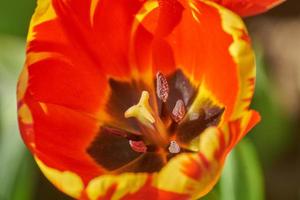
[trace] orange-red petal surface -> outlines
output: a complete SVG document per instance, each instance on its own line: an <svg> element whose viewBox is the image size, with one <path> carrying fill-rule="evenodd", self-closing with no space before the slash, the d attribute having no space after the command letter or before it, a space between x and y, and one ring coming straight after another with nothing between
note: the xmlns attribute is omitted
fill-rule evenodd
<svg viewBox="0 0 300 200"><path fill-rule="evenodd" d="M27 144L34 154L48 166L63 171L68 170L78 174L83 180L86 183L92 178L102 173L103 170L91 159L86 152L86 148L92 141L99 130L99 122L89 116L65 107L36 101L27 95L20 105L19 117L19 121L22 132L22 135ZM24 114L23 109L26 109L27 115Z"/></svg>
<svg viewBox="0 0 300 200"><path fill-rule="evenodd" d="M29 80L28 89L37 100L66 106L70 108L96 115L105 99L105 94L107 87L107 78L111 76L124 77L130 75L130 70L128 60L128 51L130 28L134 15L142 4L139 0L131 1L101 1L101 4L94 1L64 1L55 0L51 1L38 1L38 7L35 14L32 19L30 30L28 36L27 55L27 67L29 71Z"/></svg>

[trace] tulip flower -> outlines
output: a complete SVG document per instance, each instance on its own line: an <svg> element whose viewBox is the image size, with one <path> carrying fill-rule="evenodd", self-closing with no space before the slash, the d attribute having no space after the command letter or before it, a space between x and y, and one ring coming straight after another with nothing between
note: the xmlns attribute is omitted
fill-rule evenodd
<svg viewBox="0 0 300 200"><path fill-rule="evenodd" d="M120 199L167 200L196 199L208 193L218 181L227 155L231 150L260 119L259 114L249 108L255 85L255 60L248 33L240 17L253 15L267 10L278 3L277 0L87 0L40 0L31 21L27 40L26 61L20 76L17 90L19 127L24 141L32 153L42 172L59 190L76 199Z"/></svg>

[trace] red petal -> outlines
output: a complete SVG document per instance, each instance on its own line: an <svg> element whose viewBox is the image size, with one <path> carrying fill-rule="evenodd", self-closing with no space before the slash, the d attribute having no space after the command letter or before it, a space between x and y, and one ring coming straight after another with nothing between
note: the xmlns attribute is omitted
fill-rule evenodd
<svg viewBox="0 0 300 200"><path fill-rule="evenodd" d="M75 61L65 57L62 55L50 54L48 58L45 58L28 66L29 76L29 85L28 90L34 97L38 101L61 105L69 108L88 113L96 113L103 102L104 99L102 93L104 92L105 86L104 82L106 81L105 77L100 74L104 73L100 69L94 68L88 62L83 59L79 58ZM31 55L28 55L28 59L31 60ZM66 53L68 50L66 47L65 49Z"/></svg>
<svg viewBox="0 0 300 200"><path fill-rule="evenodd" d="M27 65L29 73L29 89L33 96L38 100L61 105L74 109L93 114L97 113L103 103L107 86L107 78L111 76L124 77L129 76L131 72L128 59L129 39L132 24L134 19L134 15L142 5L143 2L138 0L130 1L119 0L111 1L107 0L99 1L81 1L77 0L69 1L64 1L55 0L51 1L39 1L37 9L32 19L30 31L28 36L27 57Z"/></svg>
<svg viewBox="0 0 300 200"><path fill-rule="evenodd" d="M47 103L37 102L27 95L19 106L19 120L22 136L33 153L48 166L63 171L71 171L79 175L83 180L85 184L92 178L101 174L103 171L86 152L86 149L92 141L99 130L99 122L89 116L62 106ZM23 107L28 105L27 116L24 116L24 112L20 112Z"/></svg>
<svg viewBox="0 0 300 200"><path fill-rule="evenodd" d="M285 1L286 0L212 0L221 5L228 8L233 11L240 15L245 17L248 16L256 15L267 11L272 8Z"/></svg>

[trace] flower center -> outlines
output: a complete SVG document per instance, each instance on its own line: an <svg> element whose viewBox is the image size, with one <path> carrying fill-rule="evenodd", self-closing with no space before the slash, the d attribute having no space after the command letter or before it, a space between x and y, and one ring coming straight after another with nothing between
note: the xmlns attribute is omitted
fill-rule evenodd
<svg viewBox="0 0 300 200"><path fill-rule="evenodd" d="M217 105L214 105L210 99L202 99L200 103L199 110L190 111L191 106L195 103L199 104L199 100L197 96L199 89L193 85L182 71L176 70L175 72L167 75L158 72L153 79L153 84L145 83L143 80L121 81L110 78L109 83L110 89L106 109L108 120L102 124L99 133L87 149L88 154L99 164L105 169L113 173L128 172L132 171L137 172L154 172L160 170L167 162L175 156L181 153L188 153L193 151L189 146L191 142L201 134L207 127L217 125L221 119L224 109Z"/></svg>

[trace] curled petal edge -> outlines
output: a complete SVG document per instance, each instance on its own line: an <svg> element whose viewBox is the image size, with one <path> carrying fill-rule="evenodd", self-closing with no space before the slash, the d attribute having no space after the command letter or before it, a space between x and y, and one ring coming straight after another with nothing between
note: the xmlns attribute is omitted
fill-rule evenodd
<svg viewBox="0 0 300 200"><path fill-rule="evenodd" d="M243 17L245 17L257 15L265 12L273 8L286 1L287 0L211 0L229 9Z"/></svg>

